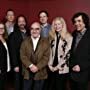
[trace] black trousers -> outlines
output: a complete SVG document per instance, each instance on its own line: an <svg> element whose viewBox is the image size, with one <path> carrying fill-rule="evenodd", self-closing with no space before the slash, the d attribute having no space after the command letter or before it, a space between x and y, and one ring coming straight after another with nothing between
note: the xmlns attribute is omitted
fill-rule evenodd
<svg viewBox="0 0 90 90"><path fill-rule="evenodd" d="M51 76L51 77L49 85L48 90L68 90L67 87L68 74L63 74L53 73L52 71ZM50 77L49 76L49 78L50 78Z"/></svg>
<svg viewBox="0 0 90 90"><path fill-rule="evenodd" d="M6 73L4 74L0 74L0 90L5 90L6 79L7 77L6 78Z"/></svg>
<svg viewBox="0 0 90 90"><path fill-rule="evenodd" d="M14 84L15 90L22 90L23 84L23 78L20 72L14 72Z"/></svg>
<svg viewBox="0 0 90 90"><path fill-rule="evenodd" d="M88 81L86 82L78 82L71 80L70 81L71 90L88 90Z"/></svg>
<svg viewBox="0 0 90 90"><path fill-rule="evenodd" d="M46 80L36 80L30 79L28 80L24 80L24 85L23 90L43 90L44 81Z"/></svg>

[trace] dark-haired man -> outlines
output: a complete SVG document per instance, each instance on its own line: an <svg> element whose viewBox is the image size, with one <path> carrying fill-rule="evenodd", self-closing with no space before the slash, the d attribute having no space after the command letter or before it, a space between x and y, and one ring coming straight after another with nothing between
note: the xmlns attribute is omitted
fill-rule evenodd
<svg viewBox="0 0 90 90"><path fill-rule="evenodd" d="M51 26L48 22L48 18L49 16L47 11L40 11L38 16L40 21L42 30L41 31L41 36L48 38L47 37L49 36L49 32L51 28Z"/></svg>
<svg viewBox="0 0 90 90"><path fill-rule="evenodd" d="M5 16L6 20L5 24L8 35L10 35L14 30L15 17L15 13L12 9L8 9L6 13L6 18Z"/></svg>
<svg viewBox="0 0 90 90"><path fill-rule="evenodd" d="M15 74L14 72L15 80L14 78L15 84L15 90L22 90L22 74L21 76L22 68L22 64L20 60L20 47L22 42L28 35L27 31L28 31L26 18L25 17L24 15L20 15L16 18L16 22L14 28L14 32L9 36L9 40L10 52L11 59L13 68L14 68L14 70Z"/></svg>
<svg viewBox="0 0 90 90"><path fill-rule="evenodd" d="M72 21L75 27L75 31L73 33L73 40L71 53L70 62L70 66L71 74L70 72L71 78L71 90L88 90L88 76L89 78L88 73L90 65L90 35L89 22L89 18L87 14L82 12L78 12L80 13L77 13L72 17Z"/></svg>

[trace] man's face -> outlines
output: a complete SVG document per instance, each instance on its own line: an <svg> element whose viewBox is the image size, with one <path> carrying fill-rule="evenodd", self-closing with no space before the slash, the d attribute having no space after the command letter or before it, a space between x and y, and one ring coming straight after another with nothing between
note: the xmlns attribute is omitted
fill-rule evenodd
<svg viewBox="0 0 90 90"><path fill-rule="evenodd" d="M12 22L15 20L15 16L13 11L8 11L6 17L7 21Z"/></svg>
<svg viewBox="0 0 90 90"><path fill-rule="evenodd" d="M84 30L85 26L84 22L83 21L82 16L80 16L74 19L74 25L77 31L81 31Z"/></svg>
<svg viewBox="0 0 90 90"><path fill-rule="evenodd" d="M20 29L24 29L26 25L26 23L24 17L19 17L18 20L18 25Z"/></svg>
<svg viewBox="0 0 90 90"><path fill-rule="evenodd" d="M41 12L39 16L41 24L46 24L48 19L47 15L45 14L47 13L42 12L42 14Z"/></svg>
<svg viewBox="0 0 90 90"><path fill-rule="evenodd" d="M40 34L41 30L40 24L36 22L32 24L31 27L31 36L34 38L38 38Z"/></svg>

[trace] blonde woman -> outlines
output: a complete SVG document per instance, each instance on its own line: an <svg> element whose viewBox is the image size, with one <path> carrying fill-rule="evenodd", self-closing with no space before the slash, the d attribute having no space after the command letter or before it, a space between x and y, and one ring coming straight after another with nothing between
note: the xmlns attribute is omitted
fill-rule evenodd
<svg viewBox="0 0 90 90"><path fill-rule="evenodd" d="M72 37L70 33L68 32L65 20L61 17L57 17L53 20L51 28L53 29L50 31L50 38L51 48L50 59L48 65L51 72L50 76L51 78L50 85L51 83L50 87L50 90L65 90L67 77L69 72L69 61L68 61L70 56L70 52L72 41Z"/></svg>

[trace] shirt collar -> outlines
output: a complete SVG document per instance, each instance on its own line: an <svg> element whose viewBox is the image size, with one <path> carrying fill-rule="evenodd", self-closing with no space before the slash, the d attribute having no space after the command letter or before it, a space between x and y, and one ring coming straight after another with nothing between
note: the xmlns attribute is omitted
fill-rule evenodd
<svg viewBox="0 0 90 90"><path fill-rule="evenodd" d="M46 23L40 26L43 28L46 27L48 24L49 23Z"/></svg>
<svg viewBox="0 0 90 90"><path fill-rule="evenodd" d="M25 34L26 32L25 28L24 30L20 30L21 32Z"/></svg>
<svg viewBox="0 0 90 90"><path fill-rule="evenodd" d="M83 35L85 34L86 30L86 28L82 29L84 30L78 32L78 34Z"/></svg>

